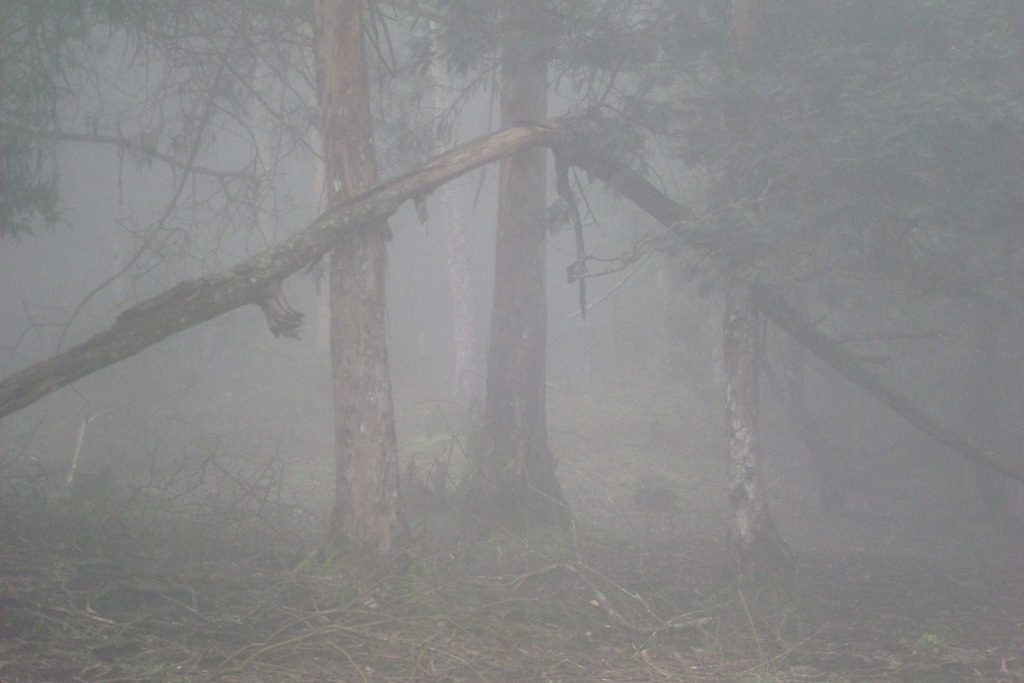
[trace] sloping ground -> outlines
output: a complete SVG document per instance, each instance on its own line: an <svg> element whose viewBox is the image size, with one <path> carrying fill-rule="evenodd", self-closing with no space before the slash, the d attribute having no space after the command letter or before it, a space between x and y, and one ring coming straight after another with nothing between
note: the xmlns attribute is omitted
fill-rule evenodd
<svg viewBox="0 0 1024 683"><path fill-rule="evenodd" d="M756 590L722 582L721 466L713 452L717 426L678 395L617 386L615 400L566 399L553 408L552 440L578 521L567 539L539 533L525 539L506 532L468 541L450 534L450 515L439 511L430 536L420 536L386 567L373 567L357 556L311 556L316 530L284 508L256 507L266 524L255 529L198 523L179 505L173 515L140 509L139 497L126 492L123 506L56 499L29 509L8 495L2 503L0 588L5 588L0 673L2 683L90 681L271 682L309 681L564 682L620 681L879 682L1024 681L1024 568L1017 536L968 521L961 527L920 524L907 516L823 521L808 511L810 497L797 486L779 496L781 482L772 482L775 506L801 557L800 576L785 586ZM672 490L665 505L645 506L636 494L643 486Z"/></svg>

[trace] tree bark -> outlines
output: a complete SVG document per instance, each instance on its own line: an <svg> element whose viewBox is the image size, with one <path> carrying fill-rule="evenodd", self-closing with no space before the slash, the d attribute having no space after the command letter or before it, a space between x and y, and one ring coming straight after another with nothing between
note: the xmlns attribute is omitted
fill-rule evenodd
<svg viewBox="0 0 1024 683"><path fill-rule="evenodd" d="M519 526L556 524L567 519L568 510L556 473L555 460L548 446L546 426L546 330L547 322L545 273L546 203L546 149L533 149L504 158L500 164L494 298L485 392L482 447L478 449L467 487L467 510L476 522L488 525L497 522ZM547 64L529 35L533 23L539 21L541 4L535 0L509 3L503 40L500 104L502 126L545 118L547 108Z"/></svg>
<svg viewBox="0 0 1024 683"><path fill-rule="evenodd" d="M759 356L761 342L759 316L747 292L742 289L732 289L727 293L723 327L723 342L726 388L726 415L729 463L729 498L733 505L732 542L744 548L755 544L766 515L766 510L760 466L758 421Z"/></svg>
<svg viewBox="0 0 1024 683"><path fill-rule="evenodd" d="M727 290L723 327L723 353L726 376L726 419L728 439L729 499L731 510L729 538L735 560L734 571L740 576L758 580L778 571L792 569L793 558L778 532L768 509L761 473L762 465L758 419L760 362L763 356L763 341L761 317L746 287L735 281ZM732 44L737 64L741 70L753 64L758 54L762 32L762 6L760 0L733 0L731 21ZM750 184L746 160L738 158L725 173L729 205L748 202L744 188ZM725 118L737 140L743 140L751 134L745 111L725 111ZM755 200L751 205L755 213L760 208Z"/></svg>
<svg viewBox="0 0 1024 683"><path fill-rule="evenodd" d="M333 379L336 471L335 498L330 524L333 537L385 555L393 549L397 528L398 456L387 349L386 262L387 226L362 231L332 252L330 270L331 329L330 342ZM368 77L363 44L363 0L316 0L315 45L317 79L323 125L328 205L333 205L374 186L377 181Z"/></svg>
<svg viewBox="0 0 1024 683"><path fill-rule="evenodd" d="M478 413L482 403L484 384L479 362L478 337L473 293L475 289L472 266L469 218L466 208L467 192L466 177L451 181L438 190L447 256L447 271L451 300L455 389L465 411L471 416ZM438 117L450 116L455 102L450 72L441 58L433 55L429 69ZM452 122L437 139L439 149L450 148L455 141L455 126Z"/></svg>
<svg viewBox="0 0 1024 683"><path fill-rule="evenodd" d="M762 356L762 326L760 317L747 288L732 286L727 293L723 327L723 346L726 382L726 413L728 468L728 497L731 507L729 539L735 562L733 570L739 577L756 576L766 570L787 569L792 562L789 550L780 537L768 512L761 471L761 457L758 426L760 361Z"/></svg>
<svg viewBox="0 0 1024 683"><path fill-rule="evenodd" d="M561 132L554 122L516 127L479 139L436 157L403 176L377 186L330 209L288 240L258 253L227 270L184 282L121 313L110 328L67 350L14 373L0 383L0 418L23 408L78 379L130 357L175 334L247 304L258 304L274 294L286 277L317 262L336 245L362 232L383 229L384 221L407 200L424 196L449 180L524 148L557 143Z"/></svg>
<svg viewBox="0 0 1024 683"><path fill-rule="evenodd" d="M480 357L474 301L475 290L471 254L471 243L464 204L465 198L464 185L459 178L441 189L442 218L444 225L449 286L451 299L454 351L454 376L457 395L468 414L478 413L483 400L484 384L479 361Z"/></svg>

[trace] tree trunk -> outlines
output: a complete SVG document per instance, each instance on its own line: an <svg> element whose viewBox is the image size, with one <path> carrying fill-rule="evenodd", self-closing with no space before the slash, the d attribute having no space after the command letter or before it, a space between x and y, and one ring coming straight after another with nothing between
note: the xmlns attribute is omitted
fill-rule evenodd
<svg viewBox="0 0 1024 683"><path fill-rule="evenodd" d="M468 213L466 209L467 194L466 178L462 177L448 183L438 191L441 210L441 220L444 226L453 327L455 388L464 410L471 416L477 413L482 402L484 384L478 361L479 355L473 292L474 288ZM450 73L442 60L436 55L431 58L430 71L435 104L439 116L449 116L455 101ZM439 151L451 147L455 140L455 126L453 121L438 137L437 144Z"/></svg>
<svg viewBox="0 0 1024 683"><path fill-rule="evenodd" d="M733 568L738 576L759 579L780 569L788 569L792 563L790 553L778 533L767 507L762 479L758 424L759 400L759 375L763 341L761 317L746 287L733 285L727 292L724 319L723 351L726 376L726 412L729 474L728 497L731 507L729 539L735 561ZM738 66L742 69L753 64L757 56L761 34L762 9L760 0L733 0L731 23L733 48ZM750 185L746 161L737 159L726 172L728 203L739 205L751 200L743 190ZM737 139L742 140L750 133L747 112L727 111L725 116ZM756 200L753 204L754 211L758 209Z"/></svg>
<svg viewBox="0 0 1024 683"><path fill-rule="evenodd" d="M0 380L0 418L15 412L82 378L133 356L171 336L243 306L254 304L262 305L271 324L280 310L280 285L285 278L320 261L331 249L365 231L384 230L385 222L405 201L424 196L453 178L526 148L555 145L572 134L572 123L563 129L555 121L530 125L523 125L487 136L440 155L392 181L381 184L331 208L293 236L222 271L185 281L122 312L108 329L63 352L37 362Z"/></svg>
<svg viewBox="0 0 1024 683"><path fill-rule="evenodd" d="M547 320L545 274L546 202L546 150L534 149L505 158L500 164L494 299L485 393L483 436L467 486L467 510L476 522L487 525L499 522L516 526L556 524L566 519L568 511L555 471L555 462L547 444L545 352ZM503 42L500 103L502 126L511 126L517 122L544 119L547 107L547 66L528 34L541 6L534 0L507 4L508 15Z"/></svg>
<svg viewBox="0 0 1024 683"><path fill-rule="evenodd" d="M940 443L954 450L969 459L977 461L1024 484L1024 460L1007 455L973 442L948 428L941 422L925 413L908 397L895 390L882 378L865 367L858 358L839 343L821 332L776 291L756 283L751 286L751 293L758 308L770 321L788 333L798 342L835 370L852 381L916 427Z"/></svg>
<svg viewBox="0 0 1024 683"><path fill-rule="evenodd" d="M729 539L735 561L733 569L737 575L757 577L766 570L787 569L792 560L788 549L779 536L768 512L762 478L758 423L759 366L763 339L761 319L747 289L731 288L727 295L723 328L723 345L726 381L726 411L728 467L728 496L731 508Z"/></svg>
<svg viewBox="0 0 1024 683"><path fill-rule="evenodd" d="M332 252L330 270L331 326L331 358L333 374L336 465L335 501L330 524L332 536L385 555L393 548L397 526L398 461L387 347L387 313L385 292L387 228L383 227L361 232ZM323 123L328 202L331 206L374 186L377 182L367 72L363 43L362 0L316 0L316 36L317 77Z"/></svg>
<svg viewBox="0 0 1024 683"><path fill-rule="evenodd" d="M446 249L453 327L455 387L463 408L470 415L477 413L482 402L484 384L479 363L479 349L474 301L474 282L471 259L471 244L464 206L465 196L463 178L447 185L441 190L442 218L445 224Z"/></svg>
<svg viewBox="0 0 1024 683"><path fill-rule="evenodd" d="M570 117L510 128L472 142L438 156L395 179L379 185L336 206L285 241L256 254L226 270L181 283L122 312L110 328L61 353L37 362L0 381L0 418L26 407L76 380L131 357L169 337L242 306L265 303L286 277L320 260L332 248L365 230L383 229L384 221L407 200L424 196L455 177L525 149L546 145L596 178L613 184L617 192L659 221L683 242L701 249L705 236L693 228L692 213L656 188L642 176L601 151L601 141L607 136L600 121ZM970 441L920 410L915 403L867 368L841 344L821 332L773 289L755 281L746 283L761 313L826 363L942 445L1024 484L1024 460Z"/></svg>

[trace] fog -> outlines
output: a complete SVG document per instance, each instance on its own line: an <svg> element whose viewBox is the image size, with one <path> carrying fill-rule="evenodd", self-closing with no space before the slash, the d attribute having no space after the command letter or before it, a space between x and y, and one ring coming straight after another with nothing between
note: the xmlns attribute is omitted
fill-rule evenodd
<svg viewBox="0 0 1024 683"><path fill-rule="evenodd" d="M0 198L0 679L6 681L419 680L1024 681L1024 331L1022 21L1018 2L908 2L897 7L854 2L380 2L40 3L23 1L3 5ZM385 233L385 306L374 300L373 256L342 274L345 253L370 254ZM275 303L303 314L296 339L274 324ZM278 267L307 236L318 257ZM441 184L416 173L473 166ZM765 302L783 301L796 327Z"/></svg>

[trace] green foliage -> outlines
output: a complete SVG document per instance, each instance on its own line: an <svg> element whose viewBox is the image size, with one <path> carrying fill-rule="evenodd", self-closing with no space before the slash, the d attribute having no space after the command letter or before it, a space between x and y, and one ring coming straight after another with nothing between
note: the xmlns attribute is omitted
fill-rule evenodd
<svg viewBox="0 0 1024 683"><path fill-rule="evenodd" d="M85 34L83 3L64 0L43 0L39 2L5 3L0 18L0 33L3 37L0 59L0 118L3 123L2 154L0 161L0 236L30 231L34 222L41 221L52 224L57 218L56 175L50 145L38 146L25 135L11 129L15 126L44 126L56 118L58 102L66 87L61 78L70 62L65 48L70 41L80 41Z"/></svg>
<svg viewBox="0 0 1024 683"><path fill-rule="evenodd" d="M768 13L760 29L757 64L737 70L726 50L691 55L691 69L681 71L669 86L634 107L646 117L676 115L679 159L690 165L707 165L718 179L711 201L715 217L729 243L751 243L761 255L765 241L788 254L816 239L819 258L806 266L866 269L891 278L919 277L924 286L941 289L932 276L952 253L962 253L964 236L983 240L1009 235L1017 226L1024 169L1020 161L1024 134L1024 109L1020 105L1021 39L1013 32L1007 3L996 0L975 3L923 0L878 5L852 1L823 3L810 0L765 4ZM672 58L678 64L687 56L678 46ZM794 274L791 261L783 261L783 276ZM719 30L720 45L728 45L728 37ZM666 66L656 68L656 78L663 78Z"/></svg>
<svg viewBox="0 0 1024 683"><path fill-rule="evenodd" d="M253 99L254 64L275 62L266 68L286 72L269 53L277 49L265 36L297 35L307 10L295 0L214 0L202 3L163 3L122 0L24 0L2 4L0 16L0 236L21 234L59 221L59 184L56 144L66 133L80 140L92 135L125 140L120 152L146 168L157 150L184 157L194 144L210 145L217 126L209 126L198 103L211 96L218 100L220 116L250 126L248 107ZM217 78L223 72L230 72L233 78Z"/></svg>
<svg viewBox="0 0 1024 683"><path fill-rule="evenodd" d="M77 70L82 66L84 55L109 40L111 31L137 21L148 12L143 5L122 0L34 0L30 2L7 2L0 11L0 115L2 154L0 158L0 237L25 233L40 225L52 225L59 220L58 180L53 142L33 138L27 131L51 129L58 118L62 104L76 94Z"/></svg>

